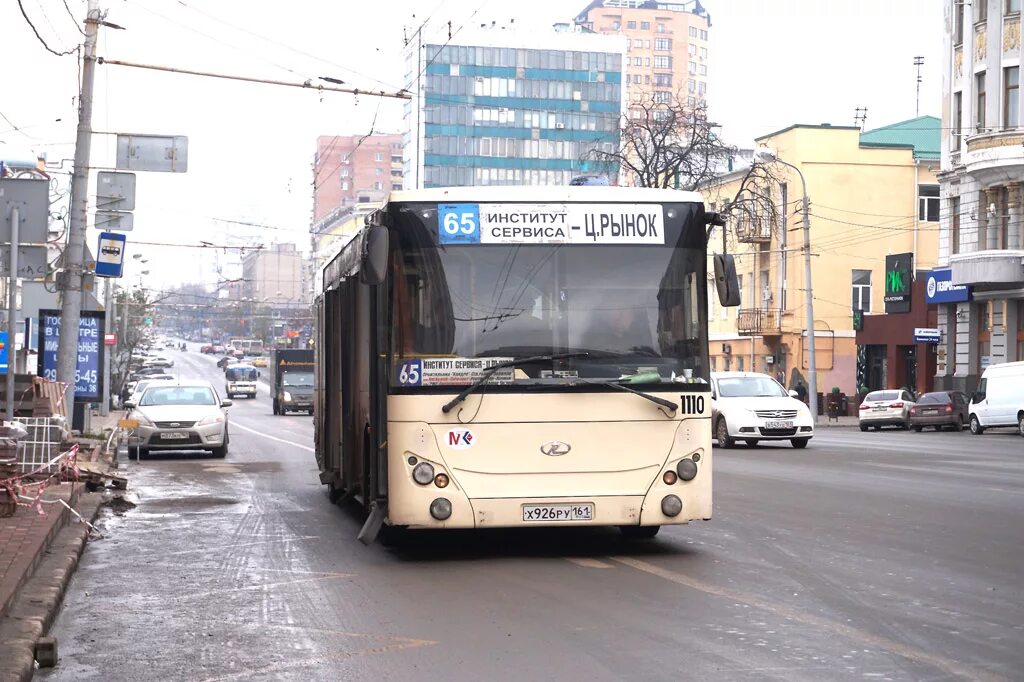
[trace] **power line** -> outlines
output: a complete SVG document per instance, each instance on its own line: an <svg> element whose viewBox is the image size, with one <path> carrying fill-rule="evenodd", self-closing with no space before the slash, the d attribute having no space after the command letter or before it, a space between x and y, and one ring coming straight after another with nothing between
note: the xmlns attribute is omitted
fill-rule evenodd
<svg viewBox="0 0 1024 682"><path fill-rule="evenodd" d="M68 5L67 0L61 0L69 16L72 20L76 28L82 36L86 36L85 32L79 25L79 20L75 16Z"/></svg>
<svg viewBox="0 0 1024 682"><path fill-rule="evenodd" d="M40 34L31 20L25 11L22 0L17 0L18 6L23 17L28 24L37 39L47 51L58 57L66 56L77 52L79 48L77 46L66 51L59 52L50 47Z"/></svg>

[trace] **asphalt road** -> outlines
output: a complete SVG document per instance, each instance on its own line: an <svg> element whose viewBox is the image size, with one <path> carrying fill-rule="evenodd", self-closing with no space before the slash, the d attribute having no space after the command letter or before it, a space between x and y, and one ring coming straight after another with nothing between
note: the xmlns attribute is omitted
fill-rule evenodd
<svg viewBox="0 0 1024 682"><path fill-rule="evenodd" d="M46 680L252 680L275 679L613 680L698 679L751 680L1020 680L1024 674L1024 439L1009 433L984 435L824 429L805 451L777 445L716 451L715 518L710 522L667 528L654 540L629 544L605 529L465 532L413 535L401 549L356 543L361 520L354 512L330 505L316 477L309 416L272 417L266 386L255 401L237 400L231 411L231 451L226 461L173 455L128 465L135 508L103 520L107 538L89 545L53 631L60 641L60 667L40 674ZM212 360L193 352L174 354L182 374L222 379Z"/></svg>

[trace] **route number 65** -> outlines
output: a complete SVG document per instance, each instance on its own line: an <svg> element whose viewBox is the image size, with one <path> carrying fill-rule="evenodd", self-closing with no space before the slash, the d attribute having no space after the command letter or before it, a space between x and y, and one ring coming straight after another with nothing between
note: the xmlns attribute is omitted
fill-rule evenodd
<svg viewBox="0 0 1024 682"><path fill-rule="evenodd" d="M475 234L478 228L476 220L476 214L472 212L465 212L461 213L447 213L444 217L444 230L450 235L455 235L459 234L466 235L470 235Z"/></svg>
<svg viewBox="0 0 1024 682"><path fill-rule="evenodd" d="M422 365L420 359L408 361L402 363L399 369L398 378L398 384L402 386L419 386L422 378Z"/></svg>

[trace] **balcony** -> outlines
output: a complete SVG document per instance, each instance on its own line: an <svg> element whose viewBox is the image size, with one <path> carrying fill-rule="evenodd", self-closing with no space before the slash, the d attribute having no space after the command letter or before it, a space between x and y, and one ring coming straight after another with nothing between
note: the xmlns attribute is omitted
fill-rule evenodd
<svg viewBox="0 0 1024 682"><path fill-rule="evenodd" d="M735 228L738 241L741 243L762 244L770 244L772 235L771 225L767 220L755 221L741 219L737 223Z"/></svg>
<svg viewBox="0 0 1024 682"><path fill-rule="evenodd" d="M781 336L781 329L782 311L777 309L754 308L756 309L739 309L737 319L737 334L751 336Z"/></svg>
<svg viewBox="0 0 1024 682"><path fill-rule="evenodd" d="M986 250L950 256L949 262L952 278L955 283L969 285L978 290L1016 288L1024 285L1024 250L1004 249L1002 250Z"/></svg>
<svg viewBox="0 0 1024 682"><path fill-rule="evenodd" d="M973 135L966 139L966 149L961 158L967 173L983 184L991 184L1002 181L1009 177L1024 177L1024 156L1020 153L1024 144L1024 129L1014 129L984 132Z"/></svg>

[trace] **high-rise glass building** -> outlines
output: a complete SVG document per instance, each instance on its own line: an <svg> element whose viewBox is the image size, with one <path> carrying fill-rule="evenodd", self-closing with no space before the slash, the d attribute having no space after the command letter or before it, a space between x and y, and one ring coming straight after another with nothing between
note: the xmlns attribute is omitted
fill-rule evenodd
<svg viewBox="0 0 1024 682"><path fill-rule="evenodd" d="M625 38L605 36L568 29L528 33L493 27L460 31L449 40L429 40L418 35L408 45L406 81L414 97L405 110L403 147L405 188L448 186L529 184L568 184L573 175L602 174L616 180L619 170L615 165L588 160L588 153L596 147L610 151L618 148L624 101Z"/></svg>

